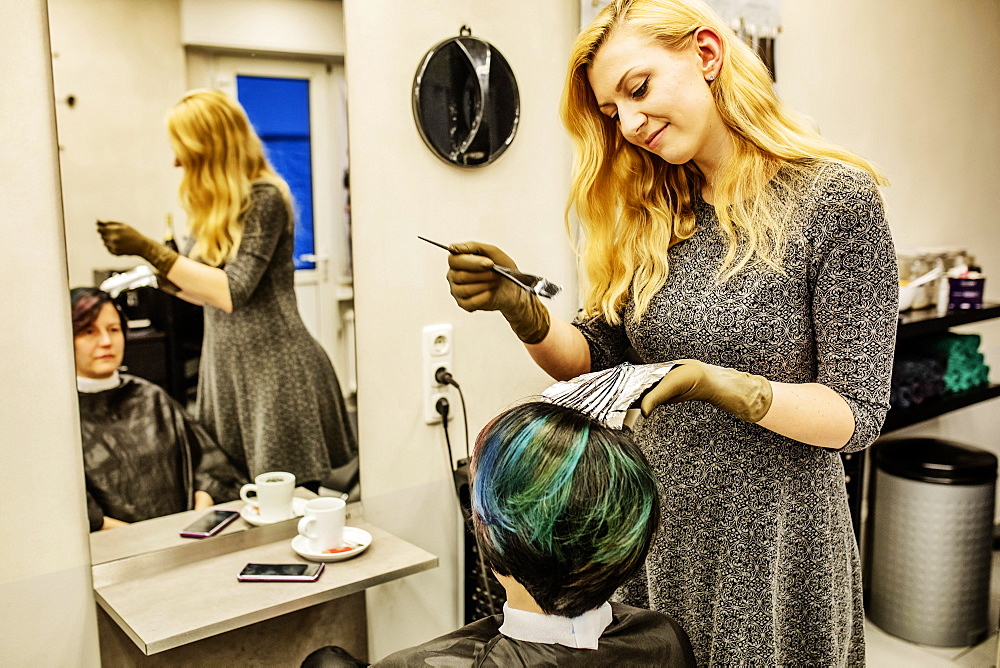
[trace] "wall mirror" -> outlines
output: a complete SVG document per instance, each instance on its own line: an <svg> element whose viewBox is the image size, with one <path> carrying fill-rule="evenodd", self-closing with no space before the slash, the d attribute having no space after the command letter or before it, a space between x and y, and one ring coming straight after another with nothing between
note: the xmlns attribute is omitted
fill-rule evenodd
<svg viewBox="0 0 1000 668"><path fill-rule="evenodd" d="M110 256L95 231L96 218L125 221L152 238L163 240L170 220L182 246L186 232L185 215L177 197L182 171L176 168L164 121L166 114L189 88L219 88L240 100L265 143L274 166L291 185L297 206L295 291L300 315L334 365L355 434L357 429L355 357L342 3L256 3L252 8L236 0L105 0L49 0L48 6L69 280L69 287L97 285L102 277L137 266L140 258ZM155 380L183 405L192 405L199 355L190 345L200 337L200 309L148 288L126 294L124 305L131 324L125 343L128 372ZM295 44L309 44L298 52L269 40L267 26L279 23L310 27L297 33ZM336 479L349 483L354 500L360 490L349 466ZM234 15L246 21L234 27Z"/></svg>
<svg viewBox="0 0 1000 668"><path fill-rule="evenodd" d="M512 70L502 54L490 43L471 36L471 30L463 25L459 36L441 42L428 51L418 68L413 82L412 103L416 125L425 143L441 160L460 167L480 167L495 161L510 145L515 135L519 119L519 99L517 83Z"/></svg>

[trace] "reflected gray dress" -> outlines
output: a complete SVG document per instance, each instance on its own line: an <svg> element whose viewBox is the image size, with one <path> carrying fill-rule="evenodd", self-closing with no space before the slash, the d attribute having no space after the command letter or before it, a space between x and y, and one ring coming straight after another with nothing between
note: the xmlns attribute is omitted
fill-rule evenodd
<svg viewBox="0 0 1000 668"><path fill-rule="evenodd" d="M623 601L671 614L689 634L699 666L856 666L864 664L863 610L859 560L847 502L843 466L838 452L802 444L741 420L702 401L659 406L639 428L637 439L662 484L662 523L641 578L629 582L617 594ZM783 276L751 268L722 285L714 281L726 248L713 207L696 198L697 233L670 249L670 277L638 323L614 327L596 319L575 322L589 342L594 371L623 362L630 344L647 363L691 358L760 375L784 383L823 383L840 394L852 409L857 429L842 452L860 451L876 440L887 410L897 313L898 286L894 251L878 191L869 174L837 164L825 164L789 185L778 186L780 199L797 207Z"/></svg>
<svg viewBox="0 0 1000 668"><path fill-rule="evenodd" d="M276 186L259 182L253 187L251 207L246 215L243 235L237 255L223 267L228 277L233 306L231 315L212 306L204 306L204 332L195 415L234 463L241 467L248 481L268 470L293 472L298 482L323 481L332 469L356 457L357 449L336 375L324 350L307 330L298 312L294 290L293 239L286 206Z"/></svg>

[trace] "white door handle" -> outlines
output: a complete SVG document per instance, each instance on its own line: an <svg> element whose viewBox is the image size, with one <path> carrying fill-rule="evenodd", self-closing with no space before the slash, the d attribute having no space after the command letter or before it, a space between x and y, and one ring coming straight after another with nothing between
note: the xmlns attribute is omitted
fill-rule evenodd
<svg viewBox="0 0 1000 668"><path fill-rule="evenodd" d="M313 263L320 274L320 280L327 280L329 264L329 255L322 253L304 253L298 256L301 261Z"/></svg>

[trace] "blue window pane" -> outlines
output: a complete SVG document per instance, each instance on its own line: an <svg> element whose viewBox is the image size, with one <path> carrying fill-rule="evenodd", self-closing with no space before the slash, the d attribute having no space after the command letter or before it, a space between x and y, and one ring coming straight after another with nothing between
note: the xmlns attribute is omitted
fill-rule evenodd
<svg viewBox="0 0 1000 668"><path fill-rule="evenodd" d="M275 169L288 183L294 199L296 211L294 261L296 269L313 269L315 264L301 259L301 255L314 253L314 234L310 123L309 112L309 80L237 75L237 97L263 143L269 159Z"/></svg>

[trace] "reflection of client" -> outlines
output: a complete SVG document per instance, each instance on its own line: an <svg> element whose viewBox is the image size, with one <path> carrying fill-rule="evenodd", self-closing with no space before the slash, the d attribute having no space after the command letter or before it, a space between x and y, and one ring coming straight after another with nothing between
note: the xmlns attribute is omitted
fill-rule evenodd
<svg viewBox="0 0 1000 668"><path fill-rule="evenodd" d="M427 643L386 657L378 666L447 665L507 666L592 665L695 666L693 654L685 632L667 615L607 601L617 587L641 569L659 520L658 484L643 455L625 432L611 429L574 410L546 403L528 403L514 408L495 419L478 437L472 467L472 509L476 537L484 558L508 593L502 615L487 617ZM302 666L348 665L328 647L312 654Z"/></svg>
<svg viewBox="0 0 1000 668"><path fill-rule="evenodd" d="M124 355L123 318L109 295L95 288L76 288L71 293L74 344L90 528L94 531L174 513L213 505L213 499L226 500L237 498L239 475L204 430L190 419L176 401L161 388L140 378L117 372Z"/></svg>

